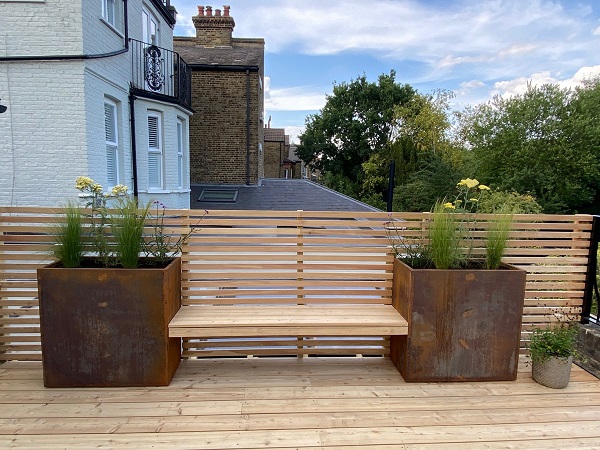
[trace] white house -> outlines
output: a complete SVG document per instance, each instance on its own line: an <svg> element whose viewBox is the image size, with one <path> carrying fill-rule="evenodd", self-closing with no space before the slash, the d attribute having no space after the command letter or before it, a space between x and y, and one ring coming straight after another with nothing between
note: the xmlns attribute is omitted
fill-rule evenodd
<svg viewBox="0 0 600 450"><path fill-rule="evenodd" d="M27 206L59 206L78 195L74 180L81 175L88 176L108 189L117 184L125 184L143 200L158 199L170 208L189 208L189 119L192 113L189 66L172 50L175 13L168 0L0 0L0 155L0 205Z"/></svg>

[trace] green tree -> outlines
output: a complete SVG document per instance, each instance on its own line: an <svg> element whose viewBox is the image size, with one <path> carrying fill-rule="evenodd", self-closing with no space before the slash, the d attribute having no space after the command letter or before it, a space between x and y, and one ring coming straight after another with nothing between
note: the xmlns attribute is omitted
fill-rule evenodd
<svg viewBox="0 0 600 450"><path fill-rule="evenodd" d="M597 79L574 91L564 89L550 83L539 87L529 85L525 94L508 98L496 97L488 103L472 109L462 117L463 128L462 133L470 149L468 161L469 173L504 191L533 195L546 213L572 212L592 202L600 185L599 129L600 111L597 106L600 99L599 83Z"/></svg>
<svg viewBox="0 0 600 450"><path fill-rule="evenodd" d="M395 106L404 104L415 94L414 89L408 85L397 83L395 71L391 71L389 75L383 74L379 76L377 82L369 82L364 75L348 83L334 84L332 95L328 95L325 107L317 114L308 116L305 122L306 126L304 133L300 137L301 143L296 154L306 163L322 171L328 186L360 199L364 174L363 163L367 162L371 156L387 146L393 131Z"/></svg>

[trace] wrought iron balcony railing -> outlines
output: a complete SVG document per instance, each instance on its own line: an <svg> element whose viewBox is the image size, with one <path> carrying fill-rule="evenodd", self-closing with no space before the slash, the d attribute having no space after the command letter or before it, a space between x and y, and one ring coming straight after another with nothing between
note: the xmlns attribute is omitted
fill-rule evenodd
<svg viewBox="0 0 600 450"><path fill-rule="evenodd" d="M131 83L133 88L144 93L150 97L154 97L169 101L174 101L191 109L191 69L178 53L130 38L130 46L132 69L132 78Z"/></svg>

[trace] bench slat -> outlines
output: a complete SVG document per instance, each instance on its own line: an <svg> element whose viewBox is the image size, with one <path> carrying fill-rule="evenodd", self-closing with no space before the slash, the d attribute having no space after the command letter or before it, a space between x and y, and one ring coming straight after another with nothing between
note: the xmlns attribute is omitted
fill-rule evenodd
<svg viewBox="0 0 600 450"><path fill-rule="evenodd" d="M248 337L263 336L267 337L280 336L370 336L405 335L408 331L407 321L390 305L338 305L334 306L314 305L272 306L234 306L183 306L169 324L169 336L174 337Z"/></svg>

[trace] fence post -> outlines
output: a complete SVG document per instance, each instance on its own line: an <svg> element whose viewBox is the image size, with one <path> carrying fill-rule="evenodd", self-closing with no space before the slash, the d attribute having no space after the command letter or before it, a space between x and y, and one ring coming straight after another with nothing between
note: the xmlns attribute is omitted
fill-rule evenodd
<svg viewBox="0 0 600 450"><path fill-rule="evenodd" d="M600 239L600 216L595 215L593 218L591 233L585 284L582 309L581 322L583 324L589 323L594 295L595 290L598 299L598 289L596 281L597 267L597 261L598 243Z"/></svg>

